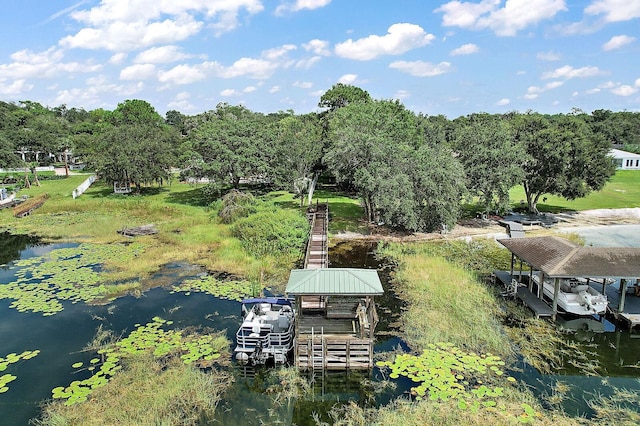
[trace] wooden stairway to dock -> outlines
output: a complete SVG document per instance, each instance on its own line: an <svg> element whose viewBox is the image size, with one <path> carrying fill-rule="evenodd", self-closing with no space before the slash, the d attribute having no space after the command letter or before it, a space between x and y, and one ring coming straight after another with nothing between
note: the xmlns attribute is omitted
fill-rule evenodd
<svg viewBox="0 0 640 426"><path fill-rule="evenodd" d="M306 252L304 264L304 269L311 269L324 268L328 267L328 226L329 216L328 205L326 204L317 204L315 208L308 213L311 223L311 229Z"/></svg>

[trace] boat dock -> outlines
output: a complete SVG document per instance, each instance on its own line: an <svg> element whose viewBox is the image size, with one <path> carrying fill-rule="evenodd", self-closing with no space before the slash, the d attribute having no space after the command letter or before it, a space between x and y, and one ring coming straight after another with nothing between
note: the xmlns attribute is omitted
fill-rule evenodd
<svg viewBox="0 0 640 426"><path fill-rule="evenodd" d="M370 269L340 268L328 268L328 232L329 212L327 203L311 206L306 212L311 225L304 261L304 269L292 270L285 293L295 297L297 310L295 324L294 357L296 367L302 370L334 370L369 369L373 367L374 330L379 320L373 297L384 293L383 288L376 270Z"/></svg>
<svg viewBox="0 0 640 426"><path fill-rule="evenodd" d="M530 309L534 312L536 318L545 317L553 317L553 310L547 303L542 300L527 287L519 284L516 288L515 296L525 304ZM512 284L512 280L521 281L521 276L517 273L511 275L509 271L495 271L494 274L496 278L505 288L509 288Z"/></svg>

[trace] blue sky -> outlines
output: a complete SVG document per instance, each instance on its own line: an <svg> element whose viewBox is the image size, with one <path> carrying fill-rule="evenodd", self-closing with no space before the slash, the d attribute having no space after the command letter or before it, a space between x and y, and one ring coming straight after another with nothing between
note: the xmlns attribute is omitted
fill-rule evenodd
<svg viewBox="0 0 640 426"><path fill-rule="evenodd" d="M459 0L451 1L367 0L4 0L0 28L0 99L6 101L33 100L52 107L62 104L72 107L113 109L125 99L146 99L162 114L171 109L190 115L213 109L221 102L240 105L264 113L291 110L299 114L318 110L319 97L337 82L354 85L368 91L374 99L397 99L414 112L432 115L443 114L451 119L476 112L496 113L531 110L544 113L569 113L575 107L589 113L597 109L640 111L640 0Z"/></svg>

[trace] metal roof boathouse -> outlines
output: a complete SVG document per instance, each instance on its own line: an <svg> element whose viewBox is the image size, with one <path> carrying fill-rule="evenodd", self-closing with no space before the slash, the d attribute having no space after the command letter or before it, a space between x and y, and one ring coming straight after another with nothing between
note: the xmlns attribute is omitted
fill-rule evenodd
<svg viewBox="0 0 640 426"><path fill-rule="evenodd" d="M385 293L376 270L345 268L294 269L290 276L286 290L287 294L295 297L298 308L294 349L296 366L301 369L328 369L332 370L349 369L368 369L373 367L373 354L374 332L379 319L373 297Z"/></svg>
<svg viewBox="0 0 640 426"><path fill-rule="evenodd" d="M614 247L586 247L575 244L568 240L553 236L527 238L505 239L497 240L512 253L511 270L508 277L504 271L496 271L496 276L507 285L513 280L528 282L529 295L520 295L525 291L518 287L518 296L528 304L525 298L533 295L542 300L543 296L539 286L535 285L534 274L539 274L538 284L547 280L552 280L554 284L553 300L551 300L551 316L555 318L558 309L557 300L561 279L582 279L609 298L609 311L629 322L632 327L640 323L640 296L631 295L626 304L627 289L640 282L640 248ZM514 271L516 259L519 259L520 265L519 271ZM548 315L548 312L541 309L540 316ZM523 264L527 265L529 270L523 272ZM608 285L612 282L620 283L618 285Z"/></svg>

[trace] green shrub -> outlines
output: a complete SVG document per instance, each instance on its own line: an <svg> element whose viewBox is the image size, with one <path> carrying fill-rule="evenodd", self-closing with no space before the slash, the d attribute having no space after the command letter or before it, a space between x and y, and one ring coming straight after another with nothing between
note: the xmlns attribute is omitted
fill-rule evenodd
<svg viewBox="0 0 640 426"><path fill-rule="evenodd" d="M308 237L309 225L307 220L298 212L280 209L270 204L257 205L257 212L246 217L237 220L232 227L232 234L239 239L246 250L253 255L257 257L268 255L299 255Z"/></svg>

